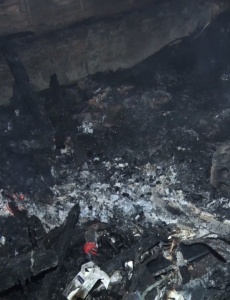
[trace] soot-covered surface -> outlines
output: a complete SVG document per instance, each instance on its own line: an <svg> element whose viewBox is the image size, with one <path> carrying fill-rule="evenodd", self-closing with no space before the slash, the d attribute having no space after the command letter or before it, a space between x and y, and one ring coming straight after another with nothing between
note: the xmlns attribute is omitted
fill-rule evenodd
<svg viewBox="0 0 230 300"><path fill-rule="evenodd" d="M22 256L34 251L38 261L45 252L48 263L35 272L25 266L25 274L18 271L18 279L11 280L21 284L6 291L13 283L1 287L3 299L58 299L66 285L76 274L87 259L83 253L84 233L92 222L103 222L108 224L104 231L108 236L115 235L119 246L113 247L104 241L102 235L99 240L99 256L93 258L98 265L103 266L108 260L129 248L144 235L157 234L157 242L153 244L154 253L165 253L160 246L171 235L176 240L175 255L182 251L185 258L187 251L196 258L192 250L180 249L182 243L209 244L210 254L192 265L185 264L187 269L184 274L178 259L166 257L171 269L158 260L163 276L156 273L157 265L151 262L150 273L155 274L154 279L157 283L149 295L142 284L131 284L133 290L126 287L129 281L124 275L124 282L110 287L108 291L95 292L86 299L144 299L172 299L229 299L229 252L223 254L223 248L228 251L230 226L229 198L211 186L210 181L213 154L217 147L229 142L230 106L230 31L229 14L217 19L203 31L199 31L169 46L131 69L115 73L101 74L86 78L75 86L67 87L59 86L56 76L52 76L49 89L40 93L41 103L45 108L55 132L43 134L38 131L33 119L20 101L16 87L12 104L0 110L1 156L0 178L1 194L1 233L2 237L1 258L3 263L6 258L20 261ZM80 206L79 221L69 237L68 246L64 256L55 249L64 243L58 237L61 232L70 232L63 224L70 210L78 202ZM214 240L205 241L201 239L209 234L218 239L219 249L214 244ZM125 291L138 293L124 298ZM204 251L197 246L198 252Z"/></svg>

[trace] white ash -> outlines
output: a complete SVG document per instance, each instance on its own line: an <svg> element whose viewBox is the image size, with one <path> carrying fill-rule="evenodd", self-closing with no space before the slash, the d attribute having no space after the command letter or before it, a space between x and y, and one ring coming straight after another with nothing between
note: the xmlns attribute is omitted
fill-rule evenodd
<svg viewBox="0 0 230 300"><path fill-rule="evenodd" d="M80 131L85 134L93 134L94 130L93 127L93 123L89 122L83 122L81 126L78 127L79 131Z"/></svg>
<svg viewBox="0 0 230 300"><path fill-rule="evenodd" d="M110 222L110 219L119 218L125 222L136 220L141 216L144 223L149 222L158 224L160 221L166 224L174 224L182 229L187 228L184 233L183 229L180 234L183 239L192 237L191 230L195 230L198 236L202 232L207 232L218 233L218 227L224 232L230 229L230 225L228 222L222 223L215 219L215 215L208 213L212 211L209 207L199 208L187 201L184 192L180 190L173 189L174 184L178 184L177 177L176 166L172 164L167 168L148 163L132 170L131 175L127 176L127 172L130 171L130 165L119 158L109 161L104 161L100 162L100 168L95 168L94 160L84 163L80 169L76 170L68 170L68 177L62 184L52 187L52 190L56 195L51 203L45 204L41 202L36 202L29 198L17 201L19 209L26 209L30 215L36 215L42 222L47 231L56 226L60 226L65 220L71 207L78 201L81 208L80 223L91 220L97 219L103 222ZM0 199L0 215L8 215L11 213L7 209L7 199L2 195ZM62 170L55 170L51 173L57 176L63 172ZM109 179L104 180L101 174L109 174ZM220 200L224 205L228 205L225 199ZM170 210L178 212L173 214Z"/></svg>

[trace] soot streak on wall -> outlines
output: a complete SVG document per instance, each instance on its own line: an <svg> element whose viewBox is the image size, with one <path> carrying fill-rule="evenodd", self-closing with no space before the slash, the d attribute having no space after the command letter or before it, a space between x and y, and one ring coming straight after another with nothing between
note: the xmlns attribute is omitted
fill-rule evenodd
<svg viewBox="0 0 230 300"><path fill-rule="evenodd" d="M1 34L30 30L35 31L35 37L18 47L18 51L32 81L39 91L48 87L50 74L56 73L61 84L72 84L89 74L131 67L159 50L167 44L175 40L188 35L199 26L205 26L214 16L228 8L225 1L198 1L192 2L188 0L182 1L145 1L141 3L144 7L118 15L107 17L110 15L140 6L139 1L124 1L120 7L118 3L112 6L105 5L104 1L97 1L97 5L91 1L84 1L84 8L87 12L79 14L76 6L79 1L64 1L40 1L29 1L4 1L0 6L1 20L3 24ZM13 79L7 65L2 56L0 56L0 104L7 103L9 98L12 94ZM107 18L99 18L78 23L67 28L67 26L88 18L91 16L102 16ZM8 19L3 13L8 11ZM75 18L70 13L76 12ZM12 25L8 24L11 17ZM22 17L24 12L27 17ZM151 6L146 4L152 2Z"/></svg>

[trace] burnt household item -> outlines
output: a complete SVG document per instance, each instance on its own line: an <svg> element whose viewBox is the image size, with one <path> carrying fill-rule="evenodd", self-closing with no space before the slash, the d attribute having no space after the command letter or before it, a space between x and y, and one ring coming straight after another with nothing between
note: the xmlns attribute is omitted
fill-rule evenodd
<svg viewBox="0 0 230 300"><path fill-rule="evenodd" d="M208 238L202 238L191 240L186 240L182 242L182 246L183 244L188 246L197 245L203 246L203 253L204 255L208 253L210 253L216 257L219 261L225 263L229 263L230 261L230 251L229 242L225 242L225 241L218 238L214 239L215 238L210 238L206 237ZM192 260L197 259L203 256L201 252L196 255L193 256L193 259L191 258L186 258L188 262L192 261ZM206 249L206 253L205 254L205 249Z"/></svg>
<svg viewBox="0 0 230 300"><path fill-rule="evenodd" d="M86 242L84 245L84 252L87 256L91 256L92 255L96 256L98 252L97 251L97 244L96 244L92 242Z"/></svg>
<svg viewBox="0 0 230 300"><path fill-rule="evenodd" d="M102 265L102 270L103 270L108 274L124 266L127 261L134 260L136 256L137 251L139 252L138 253L142 254L153 248L154 246L158 245L160 241L158 237L154 234L152 234L147 237L143 238L140 238L138 242L128 249L122 252L109 261L103 266Z"/></svg>
<svg viewBox="0 0 230 300"><path fill-rule="evenodd" d="M141 256L137 259L133 273L133 277L131 278L131 282L128 282L128 292L130 293L134 293L135 291L139 291L141 296L145 296L148 292L152 290L156 283L156 280L153 274L151 274L147 268L147 265L152 262L154 263L158 258L159 254L155 253L145 260L145 261L141 262ZM142 299L140 298L129 298L132 299ZM124 296L122 300L126 299Z"/></svg>
<svg viewBox="0 0 230 300"><path fill-rule="evenodd" d="M83 249L85 254L90 257L92 255L97 255L98 247L97 241L99 236L98 230L104 230L107 226L106 224L100 223L95 223L97 224L92 224L88 229L85 234L85 239L86 243L84 245Z"/></svg>
<svg viewBox="0 0 230 300"><path fill-rule="evenodd" d="M91 290L95 285L98 281L101 281L104 285L106 289L108 288L110 281L110 279L108 275L104 272L96 265L92 262L89 262L81 266L81 270L74 278L70 283L65 290L63 294L68 300L72 300L76 299L76 297L81 299L85 299Z"/></svg>

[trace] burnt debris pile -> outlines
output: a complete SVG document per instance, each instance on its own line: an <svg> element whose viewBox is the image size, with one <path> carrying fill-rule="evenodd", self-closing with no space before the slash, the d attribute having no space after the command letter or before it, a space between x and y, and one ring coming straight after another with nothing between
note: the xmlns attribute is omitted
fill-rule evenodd
<svg viewBox="0 0 230 300"><path fill-rule="evenodd" d="M2 52L15 79L14 90L10 105L0 108L0 156L1 160L0 171L0 221L1 225L0 250L1 269L0 292L1 299L153 299L229 299L230 251L229 240L230 224L229 202L230 188L230 141L229 137L230 115L230 31L229 14L223 14L203 29L199 28L192 35L167 46L158 53L130 69L89 76L72 86L63 86L58 80L58 74L51 75L48 90L36 92L19 56L15 42L5 38L0 40Z"/></svg>

